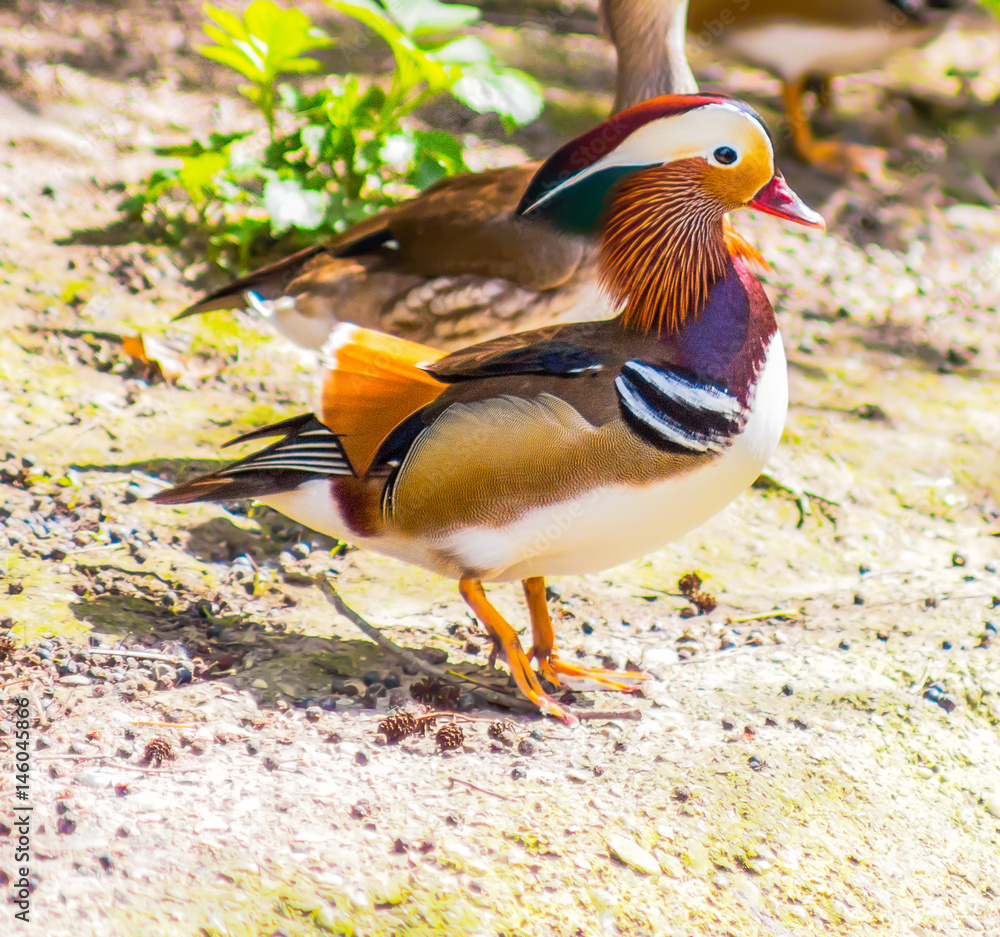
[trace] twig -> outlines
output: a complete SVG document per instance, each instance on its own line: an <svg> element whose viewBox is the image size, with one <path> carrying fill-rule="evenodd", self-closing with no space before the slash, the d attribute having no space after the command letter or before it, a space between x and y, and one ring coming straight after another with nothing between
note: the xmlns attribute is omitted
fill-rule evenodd
<svg viewBox="0 0 1000 937"><path fill-rule="evenodd" d="M779 618L786 619L798 617L802 615L802 609L774 609L770 611L737 618L727 616L726 623L730 624L744 623L752 621L764 620L772 618Z"/></svg>
<svg viewBox="0 0 1000 937"><path fill-rule="evenodd" d="M511 799L496 792L478 786L472 783L449 775L448 780L453 783L458 783L474 790L505 801L510 800Z"/></svg>
<svg viewBox="0 0 1000 937"><path fill-rule="evenodd" d="M106 759L113 756L104 754L86 755L68 753L66 754L58 754L37 756L32 760L42 762L62 760L77 762L89 761Z"/></svg>
<svg viewBox="0 0 1000 937"><path fill-rule="evenodd" d="M130 725L137 726L157 727L166 728L178 728L193 729L200 728L202 724L184 723L169 723L153 721L133 721Z"/></svg>
<svg viewBox="0 0 1000 937"><path fill-rule="evenodd" d="M618 711L592 711L575 709L574 714L582 721L586 720L607 719L623 719L627 720L638 721L642 719L642 711L637 709Z"/></svg>
<svg viewBox="0 0 1000 937"><path fill-rule="evenodd" d="M13 686L19 685L30 681L30 677L26 676L4 683L0 684L0 689L4 689Z"/></svg>
<svg viewBox="0 0 1000 937"><path fill-rule="evenodd" d="M181 663L182 659L159 653L117 648L91 648L82 649L82 653L141 659L174 663Z"/></svg>
<svg viewBox="0 0 1000 937"><path fill-rule="evenodd" d="M437 678L454 686L457 681L448 672L422 659L415 654L397 645L345 604L343 600L328 579L324 577L317 583L324 595L340 614L349 620L378 646L426 674ZM469 691L485 702L518 711L535 712L536 708L526 700L497 691L484 688L478 688Z"/></svg>

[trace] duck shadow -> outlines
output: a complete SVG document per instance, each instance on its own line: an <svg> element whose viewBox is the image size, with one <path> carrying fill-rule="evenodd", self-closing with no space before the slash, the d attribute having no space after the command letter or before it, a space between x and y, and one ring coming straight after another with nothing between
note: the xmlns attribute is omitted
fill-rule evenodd
<svg viewBox="0 0 1000 937"><path fill-rule="evenodd" d="M290 699L300 706L321 705L329 710L360 701L370 709L385 709L391 700L397 706L412 698L409 688L424 676L368 640L307 634L283 629L283 625L256 621L249 615L225 613L208 596L176 609L148 597L105 594L83 599L69 606L74 616L105 638L139 638L129 642L129 649L138 653L133 657L106 655L107 665L95 658L95 665L106 669L122 666L122 661L137 660L126 676L139 676L136 668L149 667L162 656L174 671L160 692L168 692L194 680L220 680L240 689L253 687L265 706L273 706L278 698ZM479 683L506 690L513 686L507 674L485 669L483 665L463 664L457 673L469 677L469 688ZM440 661L445 653L424 647L404 648L418 657Z"/></svg>

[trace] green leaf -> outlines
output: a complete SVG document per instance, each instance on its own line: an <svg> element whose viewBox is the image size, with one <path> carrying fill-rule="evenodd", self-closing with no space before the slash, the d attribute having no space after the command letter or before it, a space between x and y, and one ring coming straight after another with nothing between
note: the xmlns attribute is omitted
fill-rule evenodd
<svg viewBox="0 0 1000 937"><path fill-rule="evenodd" d="M254 0L245 11L242 22L225 11L206 5L206 12L218 25L205 25L204 30L218 45L201 47L199 51L207 57L228 65L256 83L272 82L280 73L300 73L316 71L322 66L317 60L304 56L305 52L331 45L332 41L324 32L314 27L306 14L296 9L285 9L270 0Z"/></svg>
<svg viewBox="0 0 1000 937"><path fill-rule="evenodd" d="M544 102L540 85L524 73L514 69L497 69L474 65L464 70L462 75L451 89L453 95L478 113L495 112L514 125L523 125L537 118L541 112Z"/></svg>
<svg viewBox="0 0 1000 937"><path fill-rule="evenodd" d="M459 4L446 4L433 0L383 0L384 4L394 19L408 35L413 36L431 32L450 32L477 21L481 15L481 11L476 7Z"/></svg>
<svg viewBox="0 0 1000 937"><path fill-rule="evenodd" d="M264 77L259 64L238 48L219 46L199 46L197 50L202 56L218 62L235 70L245 77L253 81L259 81Z"/></svg>
<svg viewBox="0 0 1000 937"><path fill-rule="evenodd" d="M215 175L229 164L226 154L214 152L207 152L198 156L189 157L184 159L177 177L177 182L184 187L192 201L196 204L203 203L212 187Z"/></svg>
<svg viewBox="0 0 1000 937"><path fill-rule="evenodd" d="M297 180L282 180L272 179L265 187L263 195L264 206L270 216L272 233L276 236L284 233L293 227L308 230L315 230L323 223L329 202L326 192L304 189Z"/></svg>
<svg viewBox="0 0 1000 937"><path fill-rule="evenodd" d="M486 45L479 38L472 36L466 36L439 47L429 54L436 61L448 64L468 64L492 61L492 56Z"/></svg>

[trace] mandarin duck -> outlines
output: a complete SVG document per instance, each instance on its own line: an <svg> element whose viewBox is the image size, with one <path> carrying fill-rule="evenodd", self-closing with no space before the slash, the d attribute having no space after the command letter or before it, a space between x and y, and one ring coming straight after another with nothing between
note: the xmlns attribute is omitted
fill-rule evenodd
<svg viewBox="0 0 1000 937"><path fill-rule="evenodd" d="M735 56L771 72L782 81L785 116L796 152L804 161L837 174L849 170L878 176L885 156L875 148L831 140L819 141L814 138L804 105L804 92L815 87L822 107L829 103L831 78L840 74L876 69L895 51L928 43L945 28L949 15L963 4L960 0L767 0L689 0L688 32L699 47L711 49L717 45Z"/></svg>
<svg viewBox="0 0 1000 937"><path fill-rule="evenodd" d="M762 470L782 434L787 402L786 363L771 304L750 268L756 252L724 227L725 214L746 206L819 229L824 221L792 192L774 166L772 140L760 117L747 104L719 94L662 96L629 109L561 148L537 171L516 209L526 228L541 220L563 232L592 234L598 245L599 282L618 315L607 320L560 324L486 341L450 354L348 323L338 324L322 348L323 377L316 410L245 434L233 442L278 436L276 443L219 470L153 496L161 504L254 498L310 528L458 580L460 593L494 640L522 693L543 711L571 723L573 712L545 692L529 661L552 683L586 681L603 689L634 690L637 674L574 667L558 658L545 593L544 577L599 571L657 549L706 521L747 488ZM526 654L515 630L488 601L482 583L521 580L531 621L532 645Z"/></svg>
<svg viewBox="0 0 1000 937"><path fill-rule="evenodd" d="M591 239L580 234L555 238L544 226L525 224L514 211L540 164L536 162L445 178L416 197L362 221L323 245L306 248L214 291L183 311L178 318L214 310L247 308L269 321L284 336L304 348L319 349L338 322L347 321L447 348L542 323L577 318L596 318L609 314L596 287L596 251ZM698 91L684 55L686 0L601 0L601 23L617 49L616 111L660 94Z"/></svg>

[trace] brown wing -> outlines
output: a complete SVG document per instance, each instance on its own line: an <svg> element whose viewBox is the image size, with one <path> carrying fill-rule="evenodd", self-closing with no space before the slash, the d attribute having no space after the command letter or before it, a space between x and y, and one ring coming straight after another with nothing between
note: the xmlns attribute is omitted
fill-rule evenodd
<svg viewBox="0 0 1000 937"><path fill-rule="evenodd" d="M285 295L330 294L331 284L341 283L352 274L400 278L398 283L375 292L383 305L391 294L414 288L425 278L452 277L479 277L504 280L524 291L552 290L566 283L579 268L586 246L580 239L558 237L541 225L523 221L512 214L538 165L534 163L447 178L410 200L355 224L346 232L321 246L308 248L258 270L211 293L182 312L181 316L244 305L244 294L251 289L267 301ZM340 298L346 305L337 318L375 326L379 317L360 315L351 306L350 288Z"/></svg>

